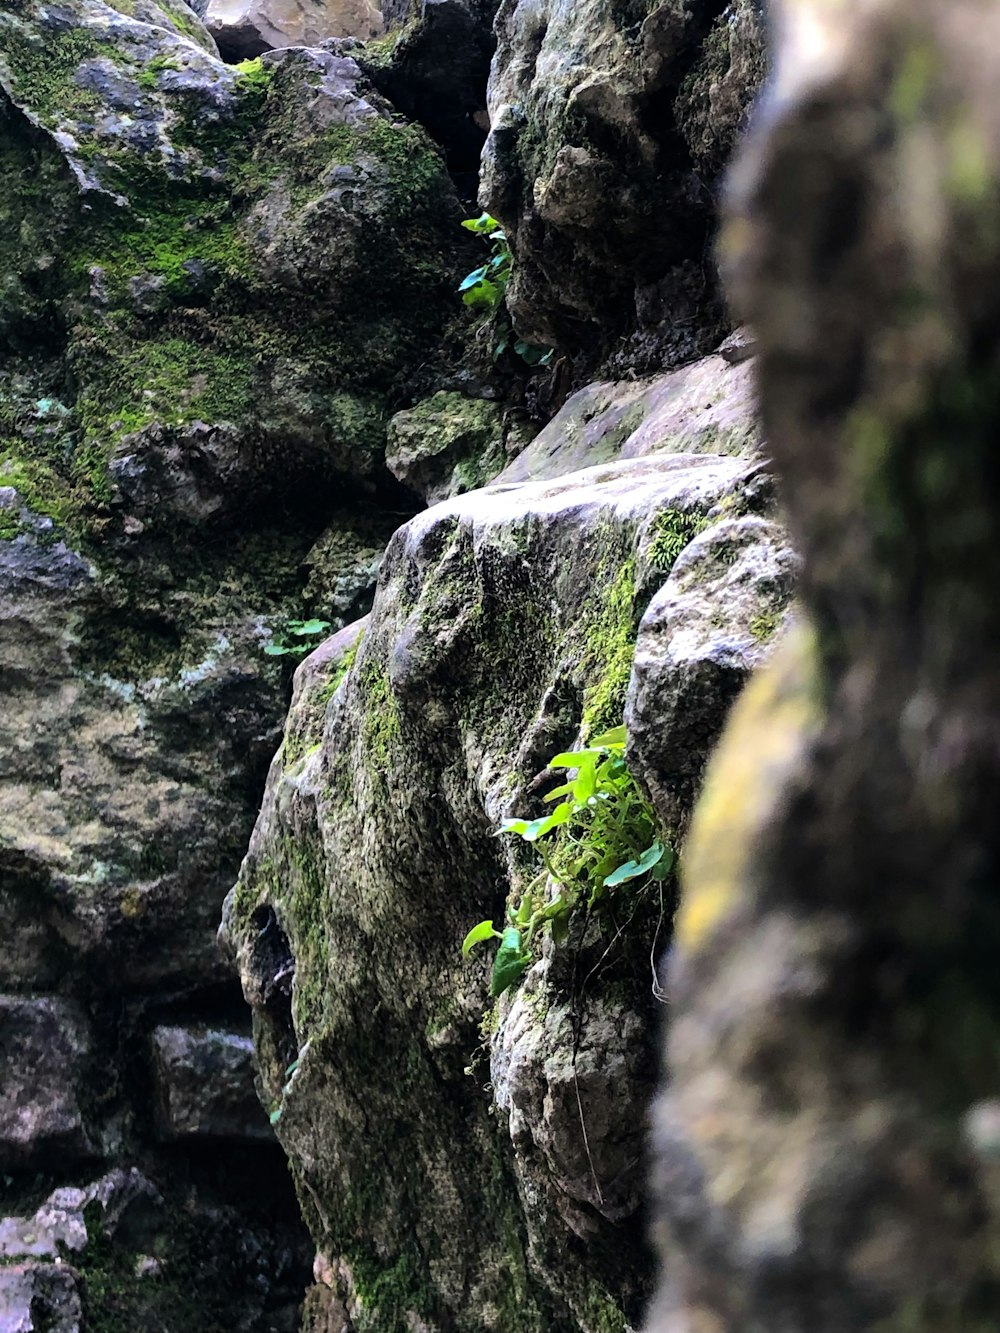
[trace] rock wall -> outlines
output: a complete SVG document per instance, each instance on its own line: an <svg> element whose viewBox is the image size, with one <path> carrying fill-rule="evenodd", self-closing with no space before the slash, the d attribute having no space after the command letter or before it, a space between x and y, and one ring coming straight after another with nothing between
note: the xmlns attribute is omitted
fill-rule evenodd
<svg viewBox="0 0 1000 1333"><path fill-rule="evenodd" d="M659 987L648 961L669 931L673 883L644 884L537 949L518 990L490 1003L485 962L461 963L461 937L479 916L503 917L539 879L529 851L493 837L500 817L540 809L541 775L557 749L629 718L633 765L661 805L664 837L680 844L706 756L732 699L783 623L796 571L757 444L749 367L719 355L662 375L663 365L714 345L723 322L704 266L715 174L760 76L759 16L752 6L553 8L537 32L529 7L474 0L327 6L325 15L292 5L18 0L0 11L0 906L0 1327L40 1333L293 1333L311 1262L306 1332L626 1333L648 1298L642 1110L652 1090ZM477 187L498 16L485 199L505 219L516 258L508 311L477 321L455 290L487 252L459 224ZM214 930L249 841L223 930L253 1010L254 1031ZM326 630L334 634L301 670L282 740L291 664ZM594 189L616 190L623 170L631 181L613 218ZM508 97L524 109L526 131L511 150ZM603 359L606 378L569 395Z"/></svg>
<svg viewBox="0 0 1000 1333"><path fill-rule="evenodd" d="M756 1L678 3L674 0L502 0L497 17L498 50L489 85L490 132L484 153L481 198L485 207L507 225L517 260L508 303L516 328L527 341L581 352L621 370L689 360L717 344L727 321L717 297L710 248L715 226L715 186L764 73L763 7Z"/></svg>
<svg viewBox="0 0 1000 1333"><path fill-rule="evenodd" d="M664 382L644 387L660 411L658 432L633 412L632 433L614 447L593 430L595 455L642 454L572 472L559 464L562 451L581 464L580 444L570 429L542 446L552 480L507 481L433 507L399 530L389 544L371 617L301 666L289 720L239 882L228 901L224 929L253 1009L263 1088L321 1256L310 1328L503 1330L624 1330L640 1318L651 1272L643 1241L644 1107L650 1093L658 1010L649 963L657 932L669 932L669 890L619 898L610 915L580 916L564 945L546 944L517 992L490 1007L484 965L463 964L460 945L470 925L519 901L531 862L494 836L501 818L538 808L539 777L553 753L622 719L637 633L644 676L629 697L634 736L654 736L664 692L680 705L674 734L691 773L674 786L673 830L681 829L693 778L738 686L766 649L791 596L795 569L753 452L688 452L699 435L684 396ZM716 395L734 405L745 391L746 371L717 362ZM699 728L686 721L683 698L699 691ZM698 683L704 675L726 677L713 692Z"/></svg>
<svg viewBox="0 0 1000 1333"><path fill-rule="evenodd" d="M995 1325L998 1292L996 891L998 758L996 376L1000 315L997 298L1000 111L996 96L1000 19L993 6L912 2L843 6L777 3L777 76L768 107L737 168L723 248L740 305L760 335L762 417L803 561L803 622L740 702L713 765L691 830L669 987L675 1009L667 1046L671 1075L657 1115L665 1287L652 1329L914 1330L985 1329Z"/></svg>
<svg viewBox="0 0 1000 1333"><path fill-rule="evenodd" d="M277 1145L255 1096L248 1014L214 943L222 901L246 847L286 706L290 639L296 620L343 624L367 610L387 536L422 501L395 481L383 464L387 418L437 384L438 366L453 350L454 287L465 268L459 206L437 147L377 94L350 57L328 50L281 52L236 68L223 63L201 21L184 5L73 3L0 8L0 283L0 905L0 1213L7 1216L0 1326L25 1330L79 1317L89 1332L150 1326L176 1333L293 1328L312 1259ZM52 1286L59 1239L29 1246L37 1210L62 1189L87 1190L121 1170L140 1170L151 1220L139 1236L114 1228L103 1195L74 1203L89 1234ZM371 300L373 272L392 300Z"/></svg>

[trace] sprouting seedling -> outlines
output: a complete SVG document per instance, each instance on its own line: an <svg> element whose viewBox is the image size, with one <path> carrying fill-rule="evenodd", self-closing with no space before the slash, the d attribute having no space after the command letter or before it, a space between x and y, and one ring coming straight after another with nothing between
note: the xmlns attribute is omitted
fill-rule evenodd
<svg viewBox="0 0 1000 1333"><path fill-rule="evenodd" d="M283 630L275 634L273 641L264 648L265 654L272 656L305 655L313 645L310 641L323 636L331 627L331 623L321 619L299 620L288 620Z"/></svg>
<svg viewBox="0 0 1000 1333"><path fill-rule="evenodd" d="M489 241L492 252L490 259L467 275L460 284L458 290L465 304L487 316L499 315L505 300L506 290L513 272L513 256L506 233L499 221L484 211L478 218L465 219L460 225ZM492 356L496 362L508 347L530 366L548 366L554 355L554 348L533 345L516 336L508 318L502 318L496 324L497 339Z"/></svg>
<svg viewBox="0 0 1000 1333"><path fill-rule="evenodd" d="M559 802L550 813L533 820L504 819L497 833L516 835L535 846L545 867L542 876L525 891L516 910L508 911L508 922L501 932L490 919L473 926L462 944L463 957L488 939L500 940L491 975L490 992L495 998L519 980L533 959L532 944L541 929L549 929L557 943L566 936L571 913L580 906L593 908L622 885L668 879L675 861L673 850L658 836L653 813L629 772L624 759L626 734L623 726L594 739L588 747L556 754L547 767L567 771L567 781L544 796L547 803ZM551 885L559 890L552 898Z"/></svg>

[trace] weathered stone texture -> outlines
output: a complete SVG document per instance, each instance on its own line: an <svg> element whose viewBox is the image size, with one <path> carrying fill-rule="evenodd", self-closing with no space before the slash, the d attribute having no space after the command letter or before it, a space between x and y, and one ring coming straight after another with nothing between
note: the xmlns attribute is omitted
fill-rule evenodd
<svg viewBox="0 0 1000 1333"><path fill-rule="evenodd" d="M517 850L491 836L501 817L537 805L532 784L554 752L621 719L639 616L701 526L730 552L732 617L752 616L756 566L741 525L769 522L738 516L766 503L753 456L685 452L690 435L681 425L656 457L627 459L529 484L505 482L441 503L401 528L388 545L372 615L352 646L345 634L300 668L286 732L239 882L227 903L224 934L238 956L245 993L253 1006L264 1093L322 1257L321 1289L309 1301L315 1328L415 1327L508 1333L623 1330L642 1308L649 1275L640 1228L642 1112L652 1085L653 998L649 956L663 906L653 897L616 939L587 929L544 954L516 996L500 1001L488 1045L501 1130L467 1072L485 1005L483 964L462 966L460 940L476 919L499 916L526 871ZM717 590L709 577L703 622Z"/></svg>
<svg viewBox="0 0 1000 1333"><path fill-rule="evenodd" d="M481 198L485 207L506 224L518 260L507 301L519 333L532 344L611 349L622 365L656 367L707 351L726 321L714 296L707 246L714 227L713 183L742 125L763 73L763 23L757 0L736 0L727 6L659 0L622 3L618 0L503 0L497 16L498 51L488 88L491 128L485 151Z"/></svg>
<svg viewBox="0 0 1000 1333"><path fill-rule="evenodd" d="M665 1287L650 1326L657 1333L778 1328L790 1333L993 1328L1000 1292L998 1203L991 1122L1000 1077L997 992L1000 757L998 396L1000 145L1000 14L991 4L885 0L851 7L792 0L776 4L776 87L736 171L723 248L738 306L758 334L763 424L802 559L803 623L738 703L692 823L671 970L670 1080L657 1114Z"/></svg>
<svg viewBox="0 0 1000 1333"><path fill-rule="evenodd" d="M208 31L216 41L223 58L236 61L254 58L270 50L295 46L315 46L328 39L347 38L369 39L381 33L383 26L381 10L369 0L275 0L208 0L203 18Z"/></svg>
<svg viewBox="0 0 1000 1333"><path fill-rule="evenodd" d="M2 995L0 999L0 1166L4 1170L42 1167L92 1157L95 1150L85 1120L83 1105L85 1081L92 1071L87 1066L92 1053L92 1037L82 1009L68 1001L54 998L26 998Z"/></svg>
<svg viewBox="0 0 1000 1333"><path fill-rule="evenodd" d="M152 1031L151 1044L161 1136L167 1140L198 1138L273 1141L273 1136L255 1093L252 1039L247 1035L223 1030L163 1024Z"/></svg>

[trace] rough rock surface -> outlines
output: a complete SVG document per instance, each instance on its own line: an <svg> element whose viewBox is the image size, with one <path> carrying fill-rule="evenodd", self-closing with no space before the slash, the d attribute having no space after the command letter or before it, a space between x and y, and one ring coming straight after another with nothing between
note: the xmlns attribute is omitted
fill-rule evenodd
<svg viewBox="0 0 1000 1333"><path fill-rule="evenodd" d="M388 41L374 43L358 53L358 60L377 86L399 111L420 123L445 150L448 166L464 198L474 199L477 187L480 158L488 127L485 92L491 61L496 45L492 28L498 0L422 0L416 4L408 4L404 27ZM388 20L392 10L392 0L382 9Z"/></svg>
<svg viewBox="0 0 1000 1333"><path fill-rule="evenodd" d="M61 1187L50 1194L31 1215L7 1217L0 1224L0 1327L7 1333L89 1333L102 1328L179 1330L227 1328L235 1333L297 1333L300 1290L295 1286L302 1257L287 1252L281 1226L258 1201L243 1200L242 1217L229 1205L199 1206L190 1190L169 1188L162 1193L136 1170L117 1169L82 1187Z"/></svg>
<svg viewBox="0 0 1000 1333"><path fill-rule="evenodd" d="M257 1098L254 1083L253 1046L250 1036L235 1032L165 1024L152 1030L151 1041L161 1136L168 1141L193 1137L251 1141L271 1141L272 1135Z"/></svg>
<svg viewBox="0 0 1000 1333"><path fill-rule="evenodd" d="M797 581L798 561L780 524L752 513L724 517L694 538L673 563L669 579L653 598L639 626L631 686L625 712L632 769L645 785L665 826L682 833L693 798L701 784L704 760L716 743L722 721L786 620ZM744 489L740 508L774 504L771 486Z"/></svg>
<svg viewBox="0 0 1000 1333"><path fill-rule="evenodd" d="M82 1333L82 1305L76 1275L70 1266L58 1264L21 1263L0 1267L0 1326L8 1333Z"/></svg>
<svg viewBox="0 0 1000 1333"><path fill-rule="evenodd" d="M387 418L436 387L435 356L450 357L456 281L466 269L459 207L438 148L383 101L350 57L335 50L290 50L236 67L225 64L202 22L182 0L28 2L0 10L0 903L0 991L53 1023L47 1038L26 1042L22 1016L0 1031L4 1214L16 1215L38 1169L56 1173L50 1184L86 1185L79 1159L92 1153L179 1182L167 1205L172 1231L219 1237L186 1250L212 1300L156 1307L157 1282L128 1297L119 1325L191 1333L217 1326L256 1328L306 1283L288 1184L266 1126L251 1146L238 1119L214 1114L230 1075L203 1089L204 1105L157 1120L149 1048L154 1026L229 1027L243 1006L213 942L222 901L245 849L284 710L291 661L264 651L287 647L290 617L342 624L367 611L387 533L399 522L400 489L383 465ZM238 1224L262 1202L242 1197L247 1176L273 1193L274 1222ZM116 1267L92 1318L111 1320L121 1274ZM214 1136L211 1155L187 1146L194 1129ZM87 1006L87 1050L77 1040L76 1001ZM375 264L393 301L370 300Z"/></svg>
<svg viewBox="0 0 1000 1333"><path fill-rule="evenodd" d="M974 1L890 0L855 7L793 0L775 4L778 67L770 105L739 164L724 249L737 302L758 335L763 422L802 559L803 622L741 699L716 755L691 828L671 971L670 1080L657 1116L665 1277L655 1333L780 1327L785 1333L992 1328L1000 1283L996 1137L1000 832L1000 692L998 419L1000 136L1000 10Z"/></svg>
<svg viewBox="0 0 1000 1333"><path fill-rule="evenodd" d="M649 1273L638 1209L643 1180L641 1107L651 1088L653 1013L649 956L661 911L654 897L616 938L588 929L546 952L516 995L500 1001L485 1039L477 1033L487 1002L483 964L462 965L459 946L468 927L518 894L526 866L515 849L491 836L501 817L538 803L532 784L554 751L621 719L639 617L679 556L714 510L735 533L733 577L748 545L738 518L762 500L758 465L749 457L685 452L621 461L546 482L502 484L439 504L401 528L388 546L372 616L353 643L344 635L300 668L282 750L272 766L263 809L223 924L254 1014L264 1093L321 1256L308 1327L607 1332L635 1322L647 1294ZM489 1046L502 1131L466 1067L484 1039ZM748 615L756 584L748 575L740 609ZM716 728L729 701L720 690ZM740 640L748 660L760 646Z"/></svg>
<svg viewBox="0 0 1000 1333"><path fill-rule="evenodd" d="M501 481L525 481L562 475L614 459L642 457L661 452L720 453L737 455L751 452L758 439L752 367L748 364L734 366L715 354L649 380L591 383L571 396L557 414L501 474Z"/></svg>
<svg viewBox="0 0 1000 1333"><path fill-rule="evenodd" d="M4 1073L0 1086L0 1169L51 1166L54 1162L92 1157L95 1150L83 1115L84 1086L92 1053L92 1036L82 1009L71 1002L54 998L34 998L0 995L0 1068Z"/></svg>
<svg viewBox="0 0 1000 1333"><path fill-rule="evenodd" d="M479 487L493 480L507 461L504 446L507 430L502 407L492 401L471 399L455 391L439 391L428 399L395 415L389 425L385 464L399 481L431 504Z"/></svg>
<svg viewBox="0 0 1000 1333"><path fill-rule="evenodd" d="M758 0L737 0L725 5L657 0L502 0L497 17L498 50L489 85L490 134L485 148L482 205L507 225L517 262L507 300L519 334L532 344L603 349L626 364L655 368L709 350L725 321L714 296L708 247L714 228L714 182L741 127L763 73L763 21Z"/></svg>
<svg viewBox="0 0 1000 1333"><path fill-rule="evenodd" d="M370 39L381 33L383 28L382 13L371 0L267 0L209 0L203 16L206 29L215 40L224 59L236 62L257 57L267 51L296 46L311 47L329 39L348 38Z"/></svg>

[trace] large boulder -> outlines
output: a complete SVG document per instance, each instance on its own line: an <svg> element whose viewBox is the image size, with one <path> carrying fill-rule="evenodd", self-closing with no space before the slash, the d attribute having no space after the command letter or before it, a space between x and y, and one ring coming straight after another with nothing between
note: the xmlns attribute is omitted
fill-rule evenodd
<svg viewBox="0 0 1000 1333"><path fill-rule="evenodd" d="M648 959L657 931L669 932L670 891L622 900L623 922L579 916L566 941L547 937L521 987L490 1008L484 962L462 965L462 935L482 917L499 920L525 889L532 856L493 836L502 817L539 808L539 782L553 753L621 721L640 615L699 530L731 529L759 495L759 465L747 454L667 452L530 483L503 483L439 504L401 528L387 548L372 616L354 636L343 633L300 668L282 749L272 765L263 807L223 924L253 1010L264 1100L290 1163L321 1258L308 1328L408 1327L513 1333L623 1330L638 1317L648 1291L649 1265L642 1239L641 1107L651 1091L656 1008ZM755 584L738 570L750 543L741 528L730 544L734 585L746 586L745 615ZM493 1097L484 1096L467 1070L489 1058ZM748 661L765 646L741 640ZM718 727L729 701L720 690Z"/></svg>
<svg viewBox="0 0 1000 1333"><path fill-rule="evenodd" d="M506 226L517 261L506 298L517 330L530 343L616 352L611 364L652 369L708 350L726 321L714 292L706 251L714 226L714 182L752 103L764 71L762 11L758 0L737 0L724 6L660 0L626 3L616 0L502 0L497 17L498 50L489 85L490 132L484 153L481 201Z"/></svg>
<svg viewBox="0 0 1000 1333"><path fill-rule="evenodd" d="M311 0L209 0L203 15L206 28L216 41L223 58L236 62L257 57L267 51L294 46L315 46L326 40L344 38L369 39L381 34L383 26L381 10L370 0L326 0L318 4Z"/></svg>
<svg viewBox="0 0 1000 1333"><path fill-rule="evenodd" d="M1000 102L1000 10L973 0L891 0L836 8L820 0L783 0L773 6L779 46L770 103L738 166L723 247L736 301L759 335L762 418L792 528L801 544L803 621L737 703L691 825L668 988L671 1000L668 1082L658 1111L664 1286L651 1331L782 1328L786 1333L990 1328L1000 1287L1000 1193L997 1188L998 997L1000 802L1000 485L996 462L1000 328Z"/></svg>
<svg viewBox="0 0 1000 1333"><path fill-rule="evenodd" d="M387 419L437 386L437 357L451 356L456 281L466 269L459 207L440 152L423 131L401 119L340 49L290 49L232 67L184 0L68 0L56 5L30 1L0 10L0 910L0 991L12 993L0 1034L2 1215L22 1216L33 1173L44 1168L73 1181L88 1154L178 1179L177 1244L159 1303L156 1275L132 1273L143 1254L93 1255L84 1274L93 1323L185 1333L224 1327L286 1327L304 1283L300 1222L263 1112L251 1122L249 1049L161 1051L158 1084L151 1075L151 1028L224 1031L246 1015L214 942L222 901L246 847L285 709L291 666L311 642L369 609L383 543L413 503L383 466ZM247 1179L268 1196L259 1227Z"/></svg>
<svg viewBox="0 0 1000 1333"><path fill-rule="evenodd" d="M281 662L263 651L289 613L343 623L368 609L381 547L399 516L344 521L307 565L308 547L352 497L392 484L383 464L385 420L455 308L450 265L457 206L436 148L378 98L349 57L298 49L237 69L219 62L211 39L186 4L121 8L79 0L2 14L3 300L0 328L0 654L6 689L0 781L0 893L11 925L0 953L0 986L74 988L81 972L113 961L113 986L214 984L220 974L211 942L220 901L244 845L283 706ZM363 288L375 262L394 295L378 312ZM403 281L419 260L420 282Z"/></svg>

